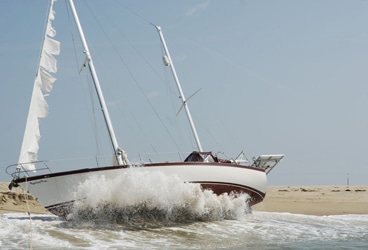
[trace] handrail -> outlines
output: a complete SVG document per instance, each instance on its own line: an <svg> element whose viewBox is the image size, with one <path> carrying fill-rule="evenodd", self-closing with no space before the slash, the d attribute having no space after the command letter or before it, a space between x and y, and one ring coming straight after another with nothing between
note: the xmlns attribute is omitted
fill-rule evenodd
<svg viewBox="0 0 368 250"><path fill-rule="evenodd" d="M32 162L12 164L6 167L5 171L6 173L14 178L19 178L20 175L23 174L27 175L28 177L30 176L30 172L40 171L47 170L51 173L52 173L51 169L47 166L46 161L36 161ZM44 166L42 167L38 167L35 165L37 169L33 170L28 170L23 167L23 164L37 164L38 163L43 163ZM14 171L10 172L10 169L15 167L16 168Z"/></svg>

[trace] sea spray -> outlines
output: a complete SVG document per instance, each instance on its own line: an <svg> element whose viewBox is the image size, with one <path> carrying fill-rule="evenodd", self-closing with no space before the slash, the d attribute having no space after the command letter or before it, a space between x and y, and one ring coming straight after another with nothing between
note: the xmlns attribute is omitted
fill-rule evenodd
<svg viewBox="0 0 368 250"><path fill-rule="evenodd" d="M112 223L117 223L125 226L140 227L148 227L165 226L177 224L189 223L197 221L211 221L227 219L237 219L250 212L248 202L249 196L245 194L226 194L218 195L214 194L212 190L203 190L199 184L190 183L186 183L176 175L167 175L161 172L147 172L133 167L128 170L122 171L120 175L112 179L104 176L92 176L83 182L80 183L74 193L75 202L68 220L76 222L87 221L95 223L105 222Z"/></svg>

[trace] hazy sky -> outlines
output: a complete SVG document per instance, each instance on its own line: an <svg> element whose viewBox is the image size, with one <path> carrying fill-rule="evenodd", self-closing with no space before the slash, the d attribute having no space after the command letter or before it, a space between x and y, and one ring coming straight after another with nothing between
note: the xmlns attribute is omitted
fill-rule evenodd
<svg viewBox="0 0 368 250"><path fill-rule="evenodd" d="M299 1L174 1L170 0L148 1L75 1L90 46L120 144L126 150L131 161L143 159L148 151L151 159L158 159L160 151L178 157L178 151L189 152L196 149L184 112L176 116L181 103L169 72L162 64L162 53L157 32L148 22L162 27L186 97L202 88L189 102L204 150L236 157L243 149L249 159L260 154L285 154L285 158L269 175L269 185L344 185L349 175L350 184L368 184L368 165L365 159L367 154L368 128L368 1L349 0ZM0 112L0 167L0 181L11 180L4 172L6 166L17 163L43 34L48 1L0 1L0 67L1 71ZM85 69L79 77L75 74L84 60L77 34L68 29L75 24L66 10L64 1L60 0L55 4L56 19L53 25L57 31L56 39L61 41L62 54L58 58L59 69L53 92L47 99L50 105L50 116L41 122L41 144L39 159L44 160L85 157L98 153L109 154L108 149L101 149L105 135L101 132L101 139L92 139L95 132L93 117L99 113L84 106L90 99L89 88L80 83L85 77ZM52 170L74 169L74 165L63 166Z"/></svg>

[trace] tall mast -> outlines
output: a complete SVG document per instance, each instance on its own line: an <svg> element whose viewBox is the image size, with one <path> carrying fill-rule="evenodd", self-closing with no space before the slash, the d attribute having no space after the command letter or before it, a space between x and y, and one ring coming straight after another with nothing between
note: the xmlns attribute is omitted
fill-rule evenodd
<svg viewBox="0 0 368 250"><path fill-rule="evenodd" d="M92 76L95 87L100 104L101 108L105 121L109 134L114 151L117 162L119 165L130 164L125 153L119 146L115 135L110 117L108 110L100 85L99 81L88 47L78 16L74 5L73 0L69 0L71 8L82 42L85 52L86 56L86 60L88 60L88 63Z"/></svg>
<svg viewBox="0 0 368 250"><path fill-rule="evenodd" d="M172 63L171 57L164 38L161 27L157 26L155 26L158 32L165 51L168 60L168 66L170 66L171 70L177 86L182 102L182 104L185 110L195 139L197 146L198 150L201 152L203 151L202 148L196 129L190 113L189 108L187 104L187 101L182 90L180 82L177 76L175 68L173 62Z"/></svg>

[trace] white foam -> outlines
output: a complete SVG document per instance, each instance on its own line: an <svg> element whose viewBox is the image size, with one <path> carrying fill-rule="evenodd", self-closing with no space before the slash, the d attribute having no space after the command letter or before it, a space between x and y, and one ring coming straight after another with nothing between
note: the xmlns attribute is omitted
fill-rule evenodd
<svg viewBox="0 0 368 250"><path fill-rule="evenodd" d="M214 249L218 248L225 249L307 249L311 248L316 249L365 249L368 245L368 215L318 216L299 215L283 213L254 212L250 214L246 214L237 220L226 220L210 222L199 222L167 227L158 227L147 230L127 230L119 224L92 224L87 226L71 224L51 215L32 215L32 227L27 214L0 214L0 249L28 249L31 243L34 249L165 249Z"/></svg>
<svg viewBox="0 0 368 250"><path fill-rule="evenodd" d="M74 195L76 202L74 208L74 212L69 218L73 218L82 211L88 211L89 215L95 214L94 218L103 214L115 212L120 214L120 216L141 216L145 213L142 219L147 219L146 216L151 216L152 219L158 220L162 218L172 221L181 222L203 220L207 221L225 219L237 219L249 212L249 207L247 203L249 196L245 194L237 196L225 194L218 196L210 190L202 190L199 184L186 183L177 176L173 175L168 176L159 172L150 173L142 171L135 171L134 168L129 171L125 171L113 180L108 179L103 176L93 176L79 185L77 190Z"/></svg>

